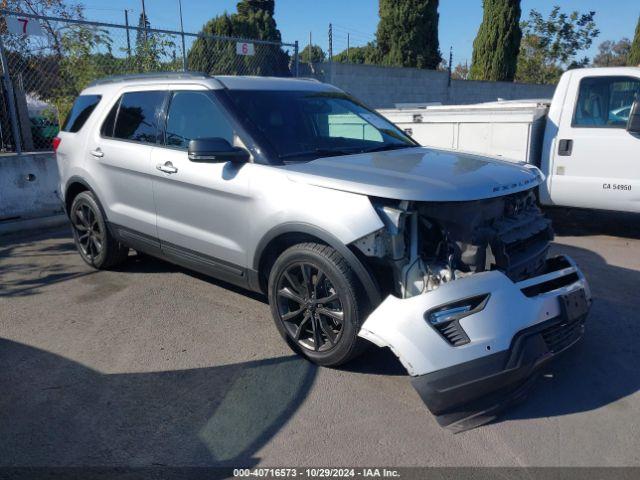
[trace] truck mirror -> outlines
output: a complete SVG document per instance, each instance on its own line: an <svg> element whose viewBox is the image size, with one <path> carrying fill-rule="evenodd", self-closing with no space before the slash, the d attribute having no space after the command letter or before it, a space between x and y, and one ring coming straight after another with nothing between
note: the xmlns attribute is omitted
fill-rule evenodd
<svg viewBox="0 0 640 480"><path fill-rule="evenodd" d="M627 123L626 129L629 133L640 134L640 102L637 98L632 105Z"/></svg>

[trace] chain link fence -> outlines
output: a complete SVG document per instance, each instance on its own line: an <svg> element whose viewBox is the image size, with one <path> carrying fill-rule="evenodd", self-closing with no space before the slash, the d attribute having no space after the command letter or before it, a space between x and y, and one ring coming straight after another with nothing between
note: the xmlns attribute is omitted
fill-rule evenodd
<svg viewBox="0 0 640 480"><path fill-rule="evenodd" d="M192 33L33 15L0 10L0 50L3 86L0 104L0 149L5 152L51 150L53 141L75 98L91 81L105 76L135 73L188 70L219 75L298 76L298 43L282 43L259 40L214 36Z"/></svg>

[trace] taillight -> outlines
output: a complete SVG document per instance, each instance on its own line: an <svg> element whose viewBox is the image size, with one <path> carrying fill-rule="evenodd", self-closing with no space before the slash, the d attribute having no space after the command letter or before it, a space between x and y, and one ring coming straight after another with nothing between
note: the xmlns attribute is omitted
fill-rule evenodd
<svg viewBox="0 0 640 480"><path fill-rule="evenodd" d="M54 152L56 152L61 142L61 138L59 137L54 137L52 143L53 148Z"/></svg>

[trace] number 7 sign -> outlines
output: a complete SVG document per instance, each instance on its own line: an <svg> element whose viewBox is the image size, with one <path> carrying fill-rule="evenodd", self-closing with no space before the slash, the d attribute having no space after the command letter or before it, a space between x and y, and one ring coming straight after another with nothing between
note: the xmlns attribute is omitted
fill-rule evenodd
<svg viewBox="0 0 640 480"><path fill-rule="evenodd" d="M15 16L7 16L6 18L7 26L9 33L24 36L28 35L43 36L45 35L38 21L34 18Z"/></svg>

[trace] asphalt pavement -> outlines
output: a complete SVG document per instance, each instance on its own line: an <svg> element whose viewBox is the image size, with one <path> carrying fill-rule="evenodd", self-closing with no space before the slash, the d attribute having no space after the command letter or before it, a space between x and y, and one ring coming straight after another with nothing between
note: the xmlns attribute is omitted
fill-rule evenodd
<svg viewBox="0 0 640 480"><path fill-rule="evenodd" d="M0 462L0 466L256 466L640 466L640 218L635 216L552 212L558 233L552 250L572 255L590 280L594 302L583 341L552 364L525 403L514 408L496 422L455 436L438 426L410 384L406 372L390 351L375 348L342 369L319 368L292 354L276 332L265 298L148 257L131 254L128 263L114 271L96 272L84 264L76 252L67 227L0 238Z"/></svg>

